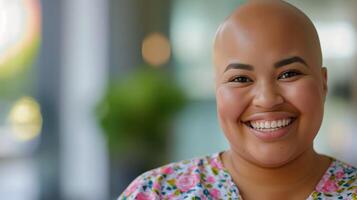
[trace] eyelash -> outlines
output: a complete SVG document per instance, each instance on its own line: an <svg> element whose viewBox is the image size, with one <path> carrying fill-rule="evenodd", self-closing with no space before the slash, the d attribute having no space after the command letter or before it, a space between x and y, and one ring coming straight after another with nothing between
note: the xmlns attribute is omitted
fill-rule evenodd
<svg viewBox="0 0 357 200"><path fill-rule="evenodd" d="M245 76L238 76L236 77L235 77L231 80L229 81L231 82L246 83L251 82L253 81L249 78Z"/></svg>
<svg viewBox="0 0 357 200"><path fill-rule="evenodd" d="M288 79L293 77L296 76L302 75L302 73L298 71L294 70L288 70L290 71L286 71L282 73L278 76L278 79ZM253 82L249 77L243 76L237 76L233 78L228 82L231 82L246 83Z"/></svg>
<svg viewBox="0 0 357 200"><path fill-rule="evenodd" d="M302 73L298 71L294 70L291 70L283 72L281 75L279 75L278 79L286 79L291 78L295 76L301 75Z"/></svg>

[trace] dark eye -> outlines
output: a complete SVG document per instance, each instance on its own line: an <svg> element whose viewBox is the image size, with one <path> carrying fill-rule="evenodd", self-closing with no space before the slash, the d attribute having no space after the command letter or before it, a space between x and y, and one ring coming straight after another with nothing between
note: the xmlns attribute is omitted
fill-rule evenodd
<svg viewBox="0 0 357 200"><path fill-rule="evenodd" d="M234 78L229 82L231 82L246 83L251 82L253 81L249 78L244 76L239 76Z"/></svg>
<svg viewBox="0 0 357 200"><path fill-rule="evenodd" d="M300 75L301 75L301 73L297 71L288 71L284 72L280 75L279 75L278 79L285 79Z"/></svg>

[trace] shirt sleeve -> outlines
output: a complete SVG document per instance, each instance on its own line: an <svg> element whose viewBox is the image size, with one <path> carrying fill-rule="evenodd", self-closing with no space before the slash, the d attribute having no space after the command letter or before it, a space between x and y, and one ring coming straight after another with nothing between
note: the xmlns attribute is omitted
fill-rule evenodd
<svg viewBox="0 0 357 200"><path fill-rule="evenodd" d="M142 175L141 175L132 182L123 192L118 198L118 200L160 200L159 196L156 192L153 187L153 182L150 177Z"/></svg>

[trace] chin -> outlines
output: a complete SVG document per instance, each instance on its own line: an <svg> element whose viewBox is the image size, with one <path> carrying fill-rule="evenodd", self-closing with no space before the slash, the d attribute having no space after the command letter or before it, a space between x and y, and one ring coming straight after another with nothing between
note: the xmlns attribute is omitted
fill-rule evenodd
<svg viewBox="0 0 357 200"><path fill-rule="evenodd" d="M268 168L278 168L283 166L287 164L296 158L294 151L284 151L281 149L269 149L271 150L265 149L264 152L252 152L250 158L247 158L250 162L261 167Z"/></svg>
<svg viewBox="0 0 357 200"><path fill-rule="evenodd" d="M270 158L268 159L252 161L257 165L264 168L279 168L287 164L291 161L291 159L277 158Z"/></svg>

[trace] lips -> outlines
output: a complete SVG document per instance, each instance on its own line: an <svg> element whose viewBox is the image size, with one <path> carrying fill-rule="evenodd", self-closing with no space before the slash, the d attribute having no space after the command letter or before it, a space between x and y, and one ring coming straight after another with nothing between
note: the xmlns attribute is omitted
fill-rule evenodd
<svg viewBox="0 0 357 200"><path fill-rule="evenodd" d="M260 139L266 141L271 141L279 139L283 137L288 134L291 127L291 125L293 125L297 118L297 116L293 114L289 113L282 112L278 112L276 113L263 113L255 114L248 118L244 121L241 122L245 125L246 125L253 134Z"/></svg>
<svg viewBox="0 0 357 200"><path fill-rule="evenodd" d="M267 132L277 130L281 128L283 128L289 125L293 122L295 118L289 117L291 118L286 118L275 120L256 120L248 121L246 124L252 128L259 131Z"/></svg>

